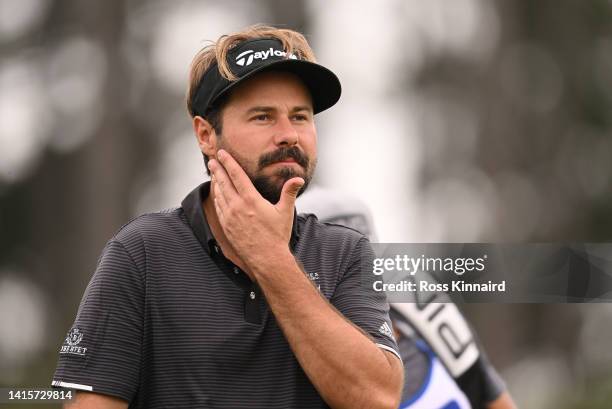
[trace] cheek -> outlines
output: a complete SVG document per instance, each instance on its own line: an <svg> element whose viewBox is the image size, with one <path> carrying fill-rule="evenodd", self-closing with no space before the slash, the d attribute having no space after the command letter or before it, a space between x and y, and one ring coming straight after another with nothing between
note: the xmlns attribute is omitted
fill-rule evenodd
<svg viewBox="0 0 612 409"><path fill-rule="evenodd" d="M308 155L310 159L311 163L316 163L317 159L317 152L316 145L314 145L311 150L307 152Z"/></svg>
<svg viewBox="0 0 612 409"><path fill-rule="evenodd" d="M249 130L241 129L238 133L235 129L226 133L224 128L224 135L219 141L219 146L224 148L230 149L244 157L249 157L251 156L260 149L257 145L258 138L253 133L248 131Z"/></svg>
<svg viewBox="0 0 612 409"><path fill-rule="evenodd" d="M219 141L218 147L227 151L238 163L242 169L246 172L248 176L252 178L258 170L259 150L253 146L251 141L248 141L248 138L241 138L242 135L230 134L224 134L223 136Z"/></svg>
<svg viewBox="0 0 612 409"><path fill-rule="evenodd" d="M317 137L316 132L313 131L305 135L300 141L305 152L312 160L316 159L317 155Z"/></svg>

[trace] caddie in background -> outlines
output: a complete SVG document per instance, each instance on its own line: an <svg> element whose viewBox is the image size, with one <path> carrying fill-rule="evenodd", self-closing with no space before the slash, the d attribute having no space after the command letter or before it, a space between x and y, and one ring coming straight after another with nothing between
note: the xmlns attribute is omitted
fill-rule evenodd
<svg viewBox="0 0 612 409"><path fill-rule="evenodd" d="M444 304L437 304L434 309L436 318L432 320L430 313L434 305L419 306L414 302L392 303L390 314L404 366L404 384L400 409L514 409L515 406L500 377L489 361L474 331L456 305L447 297ZM296 207L299 213L316 215L320 222L348 226L368 236L372 242L377 242L376 228L371 212L366 204L356 196L315 185L297 200ZM443 324L446 331L438 331Z"/></svg>
<svg viewBox="0 0 612 409"><path fill-rule="evenodd" d="M108 242L82 298L75 321L59 351L59 361L51 385L78 389L73 408L279 408L398 408L403 384L403 366L393 334L385 295L362 283L361 262L375 256L366 236L343 226L322 224L314 216L297 216L294 205L297 195L308 187L317 163L317 136L314 115L333 106L340 99L341 85L335 74L315 62L314 54L303 36L293 30L254 26L221 38L196 54L191 67L187 101L195 135L211 178L188 194L179 207L141 216L125 224Z"/></svg>

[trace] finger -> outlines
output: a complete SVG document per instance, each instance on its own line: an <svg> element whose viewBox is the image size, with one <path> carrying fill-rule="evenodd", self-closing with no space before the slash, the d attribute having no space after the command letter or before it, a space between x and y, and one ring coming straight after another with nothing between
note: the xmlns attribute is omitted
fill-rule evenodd
<svg viewBox="0 0 612 409"><path fill-rule="evenodd" d="M215 208L219 207L220 211L223 212L227 207L227 203L224 196L223 195L220 191L215 177L213 175L212 180L212 185Z"/></svg>
<svg viewBox="0 0 612 409"><path fill-rule="evenodd" d="M276 207L282 212L293 212L294 207L297 196L300 190L304 186L305 182L303 178L297 177L287 180L283 186L280 199Z"/></svg>
<svg viewBox="0 0 612 409"><path fill-rule="evenodd" d="M220 149L217 153L217 157L220 163L222 164L238 194L242 197L258 193L252 183L245 171L227 151Z"/></svg>
<svg viewBox="0 0 612 409"><path fill-rule="evenodd" d="M223 228L225 217L224 219L224 214L223 209L220 205L221 199L220 200L221 195L218 192L218 190L216 182L214 175L211 178L212 183L211 184L213 199L213 203L215 211L215 212L220 223Z"/></svg>
<svg viewBox="0 0 612 409"><path fill-rule="evenodd" d="M209 162L209 168L211 171L212 175L215 179L216 190L217 194L221 195L225 199L225 203L228 204L239 195L235 188L226 171L222 165L215 159L211 159Z"/></svg>
<svg viewBox="0 0 612 409"><path fill-rule="evenodd" d="M218 220L223 230L226 230L224 229L225 223L225 218L223 212L224 211L220 208L218 199L216 197L213 201Z"/></svg>

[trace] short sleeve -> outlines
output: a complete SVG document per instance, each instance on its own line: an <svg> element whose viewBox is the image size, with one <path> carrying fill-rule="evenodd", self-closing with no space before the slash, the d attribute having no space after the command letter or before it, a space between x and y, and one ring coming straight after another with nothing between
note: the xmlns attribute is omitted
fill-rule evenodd
<svg viewBox="0 0 612 409"><path fill-rule="evenodd" d="M374 252L368 240L364 236L358 242L351 256L351 261L348 265L347 271L342 276L330 301L339 312L369 335L373 339L377 346L393 353L401 360L397 344L394 338L391 321L389 317L389 305L384 292L375 291L373 286L375 277L371 272L363 271L364 266L372 265L374 257Z"/></svg>
<svg viewBox="0 0 612 409"><path fill-rule="evenodd" d="M139 383L144 306L144 278L125 248L119 241L113 239L107 243L99 260L96 270L85 291L75 320L60 348L58 363L51 386L71 388L109 395L131 401L135 395Z"/></svg>

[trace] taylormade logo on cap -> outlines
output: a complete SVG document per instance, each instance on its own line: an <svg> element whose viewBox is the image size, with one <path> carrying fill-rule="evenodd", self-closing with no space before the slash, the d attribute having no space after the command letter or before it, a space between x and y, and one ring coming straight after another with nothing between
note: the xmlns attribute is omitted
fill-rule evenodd
<svg viewBox="0 0 612 409"><path fill-rule="evenodd" d="M282 50L276 50L272 48L268 48L270 49L262 51L247 50L239 54L236 58L236 64L240 66L249 66L256 59L264 60L268 59L272 55L280 57L284 57L288 54ZM298 59L294 54L290 54L289 58L294 59Z"/></svg>

